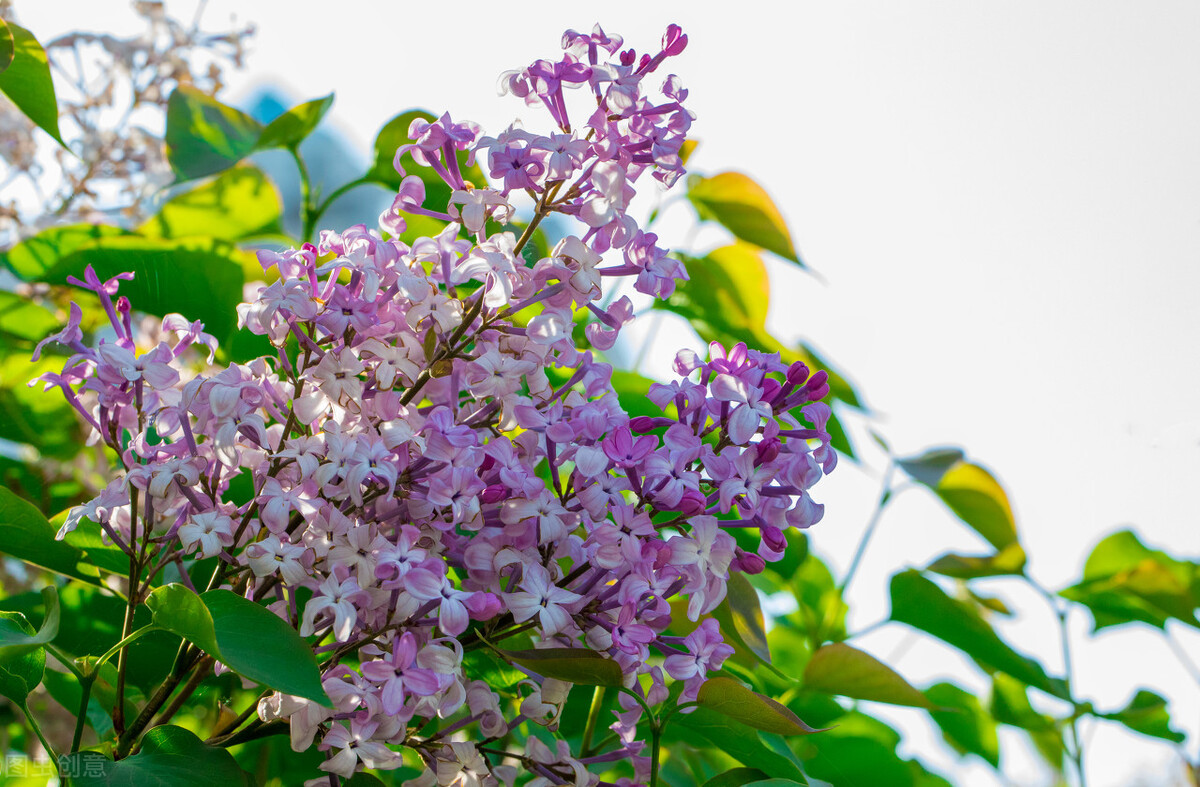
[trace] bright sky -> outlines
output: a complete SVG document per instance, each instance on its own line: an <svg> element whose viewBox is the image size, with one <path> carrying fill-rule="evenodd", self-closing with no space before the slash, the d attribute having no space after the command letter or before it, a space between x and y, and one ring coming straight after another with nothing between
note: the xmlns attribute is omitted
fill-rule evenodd
<svg viewBox="0 0 1200 787"><path fill-rule="evenodd" d="M775 264L771 326L780 337L808 337L851 376L878 414L878 427L901 455L952 442L993 470L1009 492L1036 579L1055 590L1073 582L1094 542L1120 526L1134 525L1146 543L1184 557L1200 555L1200 534L1191 495L1200 474L1199 354L1200 308L1200 46L1200 6L1192 2L894 2L752 4L608 2L586 8L562 2L415 3L212 0L204 17L213 28L233 18L259 26L247 70L232 76L228 99L247 98L258 84L279 85L297 101L337 91L331 122L364 152L388 117L415 105L478 121L494 134L518 114L542 122L517 100L495 96L497 74L556 52L562 30L600 23L640 50L653 48L668 22L683 24L691 44L672 66L688 88L701 146L691 164L706 173L738 168L765 185L790 222L799 249L820 278ZM1176 724L1188 731L1193 760L1200 737L1200 692L1157 635L1134 626L1087 639L1088 615L1072 617L1078 690L1102 709L1117 709L1141 686L1171 698ZM902 494L886 516L853 587L851 629L887 616L887 577L948 550L979 550L983 544L920 491ZM828 517L810 533L815 549L844 571L875 499L883 458L867 446L864 470L846 464L818 489ZM1164 784L1182 771L1176 747L1105 725L1085 726L1089 785ZM920 686L950 676L983 693L985 684L961 661L889 627L860 641ZM19 18L42 39L76 28L128 33L138 25L113 2L16 0ZM906 734L905 751L951 773L958 784L998 785L985 767L957 761L918 711L886 710ZM1054 671L1063 667L1050 614L1041 602L995 580L1020 613L1003 633ZM1013 735L1002 739L1012 782L1033 785L1046 778ZM679 335L655 343L645 367L669 360ZM1177 642L1200 659L1200 633L1172 627ZM194 1L167 4L187 19Z"/></svg>

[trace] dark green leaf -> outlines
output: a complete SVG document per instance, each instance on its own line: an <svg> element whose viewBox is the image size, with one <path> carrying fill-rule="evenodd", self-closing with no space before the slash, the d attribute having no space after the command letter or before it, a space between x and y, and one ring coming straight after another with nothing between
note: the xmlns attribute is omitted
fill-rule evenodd
<svg viewBox="0 0 1200 787"><path fill-rule="evenodd" d="M152 728L142 739L139 753L115 763L97 752L81 752L64 757L63 768L74 774L70 782L76 787L233 787L246 784L246 776L231 754L223 749L204 744L197 736L181 727L168 725Z"/></svg>
<svg viewBox="0 0 1200 787"><path fill-rule="evenodd" d="M722 631L748 649L764 662L770 665L771 657L766 635L765 622L757 592L742 573L732 572L727 583L727 596L712 614L721 625Z"/></svg>
<svg viewBox="0 0 1200 787"><path fill-rule="evenodd" d="M240 675L287 694L307 698L328 705L329 701L321 686L318 668L311 649L290 625L263 607L226 590L216 589L199 596L182 585L170 584L153 590L145 602L153 613L154 623L187 639Z"/></svg>
<svg viewBox="0 0 1200 787"><path fill-rule="evenodd" d="M65 535L64 542L83 551L86 560L94 566L113 573L128 574L129 560L128 555L114 544L105 542L100 525L87 519L81 519L73 530ZM55 516L51 521L52 527L60 529L70 511L66 510Z"/></svg>
<svg viewBox="0 0 1200 787"><path fill-rule="evenodd" d="M804 671L804 684L806 689L858 699L915 707L931 708L928 699L892 669L869 654L843 643L833 643L822 646L813 654Z"/></svg>
<svg viewBox="0 0 1200 787"><path fill-rule="evenodd" d="M995 478L983 467L963 460L961 452L956 449L934 449L920 456L898 461L898 465L917 481L933 490L958 517L997 548L1001 550L1017 542L1016 525L1007 496Z"/></svg>
<svg viewBox="0 0 1200 787"><path fill-rule="evenodd" d="M795 249L787 226L777 207L763 188L746 175L736 172L724 172L710 178L697 177L688 181L688 196L702 218L717 220L736 237L804 266Z"/></svg>
<svg viewBox="0 0 1200 787"><path fill-rule="evenodd" d="M18 276L26 281L38 281L63 258L78 249L102 238L130 234L125 230L112 225L98 224L76 224L49 228L20 242L0 256L4 264Z"/></svg>
<svg viewBox="0 0 1200 787"><path fill-rule="evenodd" d="M913 569L893 576L890 588L892 608L891 619L911 625L963 651L984 667L1006 673L1028 684L1065 699L1069 696L1063 681L1048 677L1042 667L1035 661L1019 654L1001 640L988 624L973 608L949 596L933 582Z"/></svg>
<svg viewBox="0 0 1200 787"><path fill-rule="evenodd" d="M978 755L994 767L999 768L999 745L995 722L976 696L951 683L938 683L926 690L925 695L937 708L930 710L930 715L941 730L948 743L959 752Z"/></svg>
<svg viewBox="0 0 1200 787"><path fill-rule="evenodd" d="M746 766L760 770L768 776L804 780L804 774L792 758L775 751L764 743L761 735L752 729L704 707L699 707L688 713L675 714L667 727L669 737L686 742L690 746L700 750L715 747L729 755Z"/></svg>
<svg viewBox="0 0 1200 787"><path fill-rule="evenodd" d="M45 652L43 648L36 647L6 658L0 664L0 696L6 697L19 706L24 707L27 697L42 681L45 668ZM36 636L35 631L22 614L13 612L0 612L0 644L9 639L24 638L31 639ZM5 649L0 645L0 653Z"/></svg>
<svg viewBox="0 0 1200 787"><path fill-rule="evenodd" d="M6 28L11 36L12 56L11 62L0 74L0 89L25 116L65 147L59 130L57 101L47 57L42 47L27 29L8 21Z"/></svg>
<svg viewBox="0 0 1200 787"><path fill-rule="evenodd" d="M165 141L167 158L177 177L184 180L215 174L231 167L254 150L262 132L262 126L251 117L216 100L191 86L180 85L168 99Z"/></svg>
<svg viewBox="0 0 1200 787"><path fill-rule="evenodd" d="M583 649L555 647L551 648L520 650L500 650L504 657L543 676L581 685L619 687L623 685L623 675L618 664L594 651Z"/></svg>
<svg viewBox="0 0 1200 787"><path fill-rule="evenodd" d="M212 180L167 200L156 215L139 228L140 233L149 237L181 238L190 236L205 235L225 240L234 241L282 232L281 223L282 206L279 194L273 183L255 166L240 165L222 173Z"/></svg>
<svg viewBox="0 0 1200 787"><path fill-rule="evenodd" d="M785 706L744 686L731 678L715 677L705 681L698 692L697 701L702 707L710 709L755 729L787 736L809 734L821 731L807 725Z"/></svg>
<svg viewBox="0 0 1200 787"><path fill-rule="evenodd" d="M703 787L743 787L748 784L766 778L767 774L756 768L740 767L732 769L713 777L704 783Z"/></svg>
<svg viewBox="0 0 1200 787"><path fill-rule="evenodd" d="M851 713L839 719L838 726L822 735L806 738L800 745L800 752L805 762L806 771L810 776L825 780L835 785L882 787L914 787L912 763L901 759L897 753L901 738L895 730L878 720L859 713Z"/></svg>
<svg viewBox="0 0 1200 787"><path fill-rule="evenodd" d="M56 530L35 506L4 487L0 487L0 550L13 557L67 576L95 583L99 575L95 568L87 563L83 552L69 544L55 540Z"/></svg>
<svg viewBox="0 0 1200 787"><path fill-rule="evenodd" d="M50 283L65 283L68 275L82 279L87 265L92 265L102 281L123 272L134 272L134 280L121 282L120 293L128 297L134 310L161 316L176 312L191 320L201 320L207 331L223 342L236 328L236 305L242 301L243 273L231 247L210 239L169 240L131 236L101 238L79 248L59 261L44 277Z"/></svg>
<svg viewBox="0 0 1200 787"><path fill-rule="evenodd" d="M1146 735L1165 739L1177 743L1182 743L1186 738L1185 734L1172 728L1166 701L1163 697L1146 690L1139 690L1127 706L1120 711L1114 713L1098 714L1103 718L1118 721L1133 730Z"/></svg>
<svg viewBox="0 0 1200 787"><path fill-rule="evenodd" d="M949 554L941 556L927 567L928 571L956 578L964 579L1008 575L1022 575L1026 561L1026 555L1021 545L1015 542L992 555L984 556Z"/></svg>
<svg viewBox="0 0 1200 787"><path fill-rule="evenodd" d="M0 628L0 665L17 659L29 652L41 649L43 645L53 641L58 634L61 615L61 611L57 589L52 585L42 589L41 594L44 610L44 616L40 626L35 634L30 634L19 627L4 626Z"/></svg>
<svg viewBox="0 0 1200 787"><path fill-rule="evenodd" d="M79 712L82 695L78 679L71 674L58 672L52 669L47 671L43 678L44 684L51 697L73 716ZM93 685L85 715L88 724L96 733L99 739L107 738L113 731L112 721L98 690L98 684L103 683L98 679ZM134 703L127 701L126 705L129 718L135 718L138 710ZM111 691L111 687L107 687L114 698L109 702L115 702L115 693Z"/></svg>
<svg viewBox="0 0 1200 787"><path fill-rule="evenodd" d="M6 21L0 18L0 73L7 69L13 60L15 53L15 42L13 34Z"/></svg>
<svg viewBox="0 0 1200 787"><path fill-rule="evenodd" d="M263 131L255 147L260 150L278 147L292 148L296 146L312 132L333 104L334 94L295 106L269 123Z"/></svg>
<svg viewBox="0 0 1200 787"><path fill-rule="evenodd" d="M1148 548L1128 529L1107 537L1096 546L1087 560L1081 582L1060 592L1063 597L1086 605L1093 614L1096 629L1137 621L1164 628L1167 620L1174 618L1193 626L1200 627L1194 612L1200 604L1200 564L1176 559L1161 551Z"/></svg>

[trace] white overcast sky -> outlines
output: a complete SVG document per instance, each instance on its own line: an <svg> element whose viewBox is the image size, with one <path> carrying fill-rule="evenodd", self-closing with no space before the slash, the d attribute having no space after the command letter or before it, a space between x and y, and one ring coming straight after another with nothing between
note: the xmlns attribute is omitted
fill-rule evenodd
<svg viewBox="0 0 1200 787"><path fill-rule="evenodd" d="M1010 494L1035 578L1055 590L1077 578L1089 549L1108 531L1132 524L1147 543L1185 557L1200 555L1200 528L1193 499L1200 474L1200 308L1200 4L1193 2L794 2L418 3L212 0L204 17L212 28L236 19L258 25L247 69L231 76L227 98L237 103L265 83L280 87L297 101L336 91L330 122L364 152L388 117L414 105L479 121L493 134L521 114L531 128L542 119L514 99L496 97L497 74L555 54L562 30L600 23L640 50L652 49L669 21L683 24L691 43L670 67L688 86L701 146L691 163L702 172L742 169L768 188L789 221L800 251L821 279L775 264L771 326L780 337L806 337L847 371L878 415L877 426L901 455L952 442L993 470ZM1088 615L1072 617L1080 694L1113 710L1142 685L1169 697L1194 760L1200 735L1200 692L1154 632L1134 627L1087 640ZM917 490L898 497L854 584L852 629L886 616L889 573L951 549L979 549L983 544ZM818 489L827 519L810 533L815 549L843 571L873 504L883 457L867 448L864 470L846 464ZM1181 772L1178 748L1106 726L1087 728L1089 785L1163 784ZM138 25L119 1L16 0L22 22L43 40L74 28L130 32ZM985 686L962 661L887 628L860 641L920 686L949 675L981 693ZM906 733L905 753L950 770L959 784L997 784L982 766L956 761L917 711L886 711ZM1032 595L1015 593L1019 617L1004 633L1058 672L1062 665L1049 613ZM1002 738L1012 782L1034 785L1044 778L1015 736ZM1178 642L1200 659L1200 634L1172 627ZM659 341L646 364L662 363L674 351ZM195 0L167 4L187 19Z"/></svg>

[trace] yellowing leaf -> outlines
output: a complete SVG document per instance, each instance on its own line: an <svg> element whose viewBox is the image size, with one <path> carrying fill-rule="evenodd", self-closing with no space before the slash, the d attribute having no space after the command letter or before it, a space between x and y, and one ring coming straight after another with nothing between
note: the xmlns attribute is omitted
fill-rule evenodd
<svg viewBox="0 0 1200 787"><path fill-rule="evenodd" d="M787 226L780 212L766 191L748 176L737 172L724 172L710 178L696 178L689 182L688 196L703 218L715 219L736 237L804 266L795 249Z"/></svg>

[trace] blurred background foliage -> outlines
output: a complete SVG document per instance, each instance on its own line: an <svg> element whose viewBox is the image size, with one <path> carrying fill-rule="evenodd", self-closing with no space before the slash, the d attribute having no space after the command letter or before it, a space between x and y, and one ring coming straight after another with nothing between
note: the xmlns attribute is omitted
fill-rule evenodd
<svg viewBox="0 0 1200 787"><path fill-rule="evenodd" d="M752 728L707 709L675 717L667 731L662 777L671 785L815 784L929 787L950 782L901 752L902 733L872 714L878 702L925 712L955 753L1006 773L1000 730L1019 730L1061 784L1085 784L1080 726L1103 723L1184 745L1162 697L1137 686L1136 676L1114 675L1133 696L1127 707L1097 707L1072 689L1068 605L1089 610L1096 629L1145 625L1163 631L1171 619L1199 629L1200 564L1146 546L1128 529L1098 542L1078 582L1064 589L1039 588L1025 572L1027 558L1007 494L990 471L957 448L934 448L919 456L893 457L854 384L808 342L781 342L766 329L770 290L766 255L806 266L772 197L744 173L692 173L683 188L697 224L720 224L729 241L715 249L677 249L691 276L661 308L686 320L700 340L747 344L830 371L837 449L852 463L858 453L841 421L862 422L889 458L876 507L846 574L836 577L797 531L783 560L756 576L731 580L729 598L714 614L737 651L721 673L780 701L820 733L791 737ZM320 123L335 97L318 97L291 108L275 93L263 92L243 111L219 101L222 69L240 64L248 29L215 32L174 21L158 3L135 3L147 32L129 40L85 32L44 43L18 25L9 4L0 2L0 92L0 152L7 166L0 218L0 550L4 551L2 623L26 633L39 629L48 613L41 587L57 586L63 612L53 647L69 657L96 655L119 640L124 606L106 579L123 568L96 533L81 527L64 543L54 543L55 520L100 490L111 464L101 448L85 445L79 421L62 398L26 386L39 373L61 370L64 347L50 346L40 362L29 361L36 343L65 322L69 301L80 301L88 336L106 321L98 306L67 282L91 264L103 278L128 270L137 276L121 290L146 315L181 312L221 339L220 361L244 361L268 350L261 338L235 331L235 306L265 277L252 251L314 240L319 229L374 222L399 183L391 159L417 110L402 111L379 131L373 151L355 151ZM931 494L980 539L978 554L946 554L920 569L898 567L890 583L891 615L864 630L848 631L846 594L873 533L897 493ZM0 737L11 783L44 784L44 753L25 716L36 715L50 740L69 738L80 688L56 662L43 660L37 680L14 683L12 661L0 671ZM901 673L853 643L877 626L902 626L952 647L992 683L982 696L950 681L915 687ZM1032 654L1016 649L997 633L995 622L1012 613L1003 595L981 590L979 580L998 577L1042 595L1060 623L1059 637ZM258 784L292 785L312 776L323 755L291 752L285 735L226 745L237 767ZM253 703L258 693L229 674L191 694L175 723L210 740ZM131 646L133 692L151 692L179 646L178 636L157 631ZM592 734L584 729L592 702L615 707L614 695L577 688L566 703L560 733L577 751ZM101 672L88 707L84 746L102 750L112 735L110 678ZM622 401L632 415L646 408L639 357L620 346L611 356ZM173 751L220 769L229 756L182 737ZM477 652L478 667L498 689L515 683L511 669ZM360 774L347 784L398 784L418 771ZM545 253L558 239L553 221L540 225L529 248ZM404 240L441 231L436 220L413 216ZM432 172L424 171L431 204L448 201L449 191ZM1052 674L1043 664L1051 655L1069 665L1066 674ZM481 186L485 176L474 166L466 177Z"/></svg>

